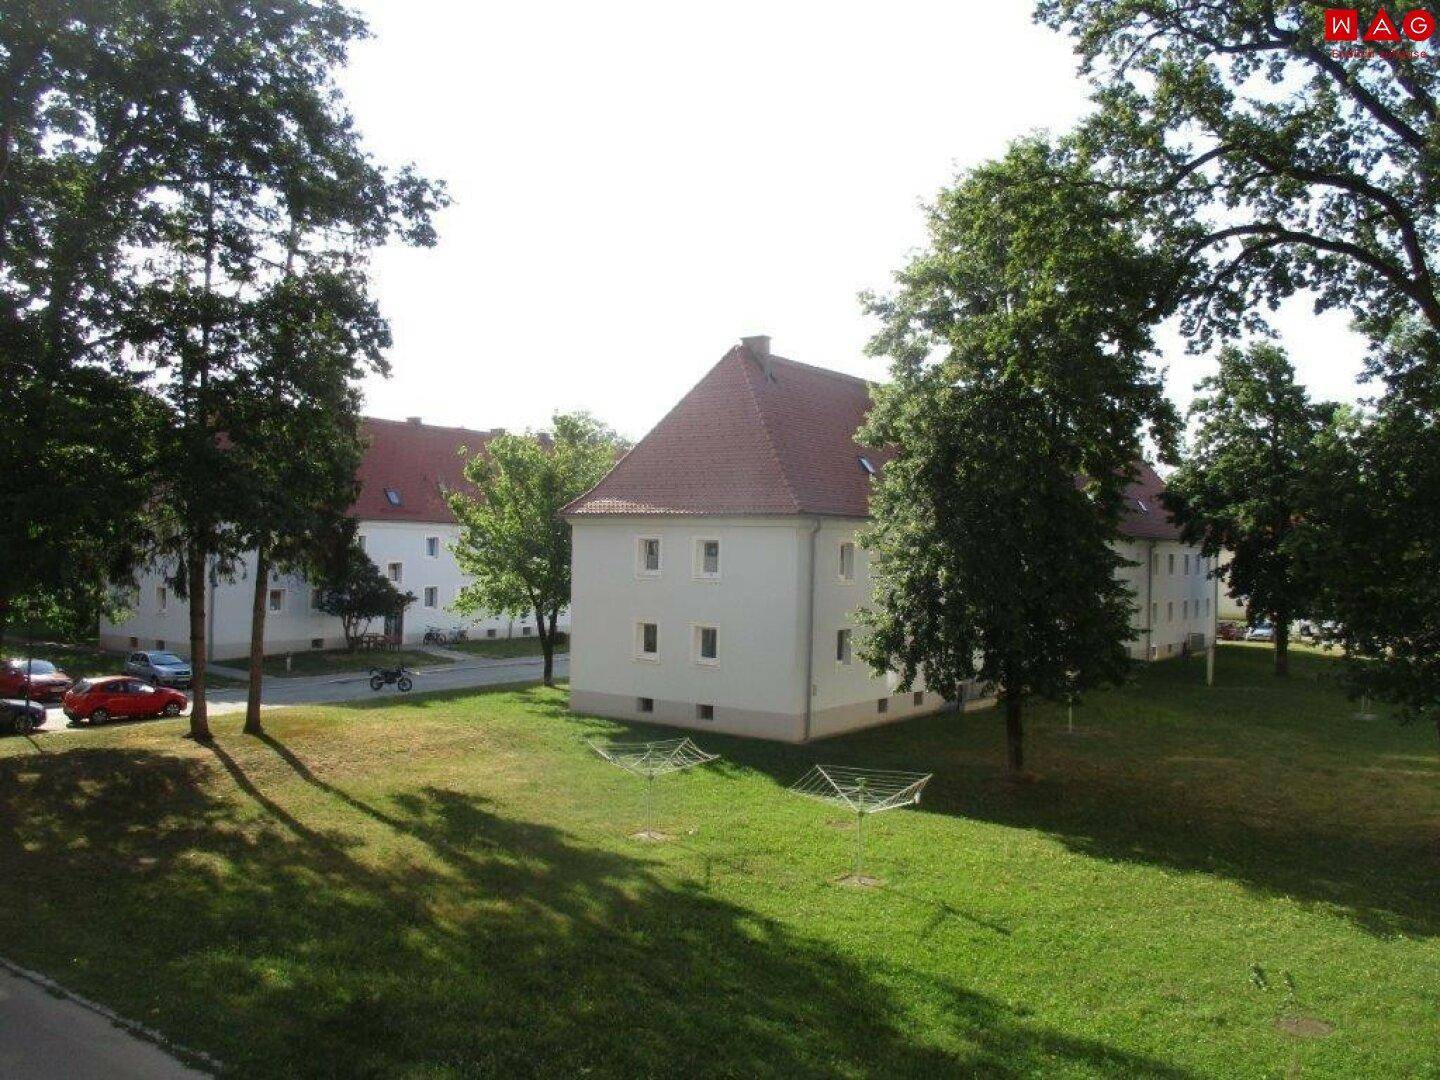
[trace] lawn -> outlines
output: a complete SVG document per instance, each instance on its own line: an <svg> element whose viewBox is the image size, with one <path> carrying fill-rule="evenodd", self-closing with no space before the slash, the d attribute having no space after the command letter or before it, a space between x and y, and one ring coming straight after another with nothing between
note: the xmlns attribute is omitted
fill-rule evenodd
<svg viewBox="0 0 1440 1080"><path fill-rule="evenodd" d="M469 653L479 657L504 659L542 655L541 643L538 637L521 637L488 639L482 638L445 645L446 649ZM566 653L569 646L568 635L562 633L557 635L555 650L557 654Z"/></svg>
<svg viewBox="0 0 1440 1080"><path fill-rule="evenodd" d="M392 668L403 665L411 669L443 665L454 662L448 658L417 650L358 650L335 649L298 651L290 655L288 668L285 654L268 656L264 659L263 670L267 676L309 676L367 671L371 668ZM228 666L248 668L248 658L223 662Z"/></svg>
<svg viewBox="0 0 1440 1080"><path fill-rule="evenodd" d="M1287 684L1266 675L1267 651L1223 649L1217 689L1202 687L1202 661L1155 664L1132 687L1086 701L1069 736L1060 709L1038 710L1029 729L1033 782L1012 785L1000 776L1001 725L995 712L927 719L802 748L702 737L724 761L660 783L656 815L675 840L647 846L627 838L641 823L640 784L597 758L581 740L648 730L566 714L564 692L524 688L272 713L264 741L239 735L237 718L220 718L213 750L180 739L183 721L0 741L0 953L219 1058L238 1076L730 1075L777 1076L1435 1077L1440 1074L1440 761L1433 729L1360 721L1327 680L1335 661L1302 653ZM847 868L851 838L845 818L784 790L813 761L935 770L922 806L873 819L869 869L887 885L860 891L827 883Z"/></svg>

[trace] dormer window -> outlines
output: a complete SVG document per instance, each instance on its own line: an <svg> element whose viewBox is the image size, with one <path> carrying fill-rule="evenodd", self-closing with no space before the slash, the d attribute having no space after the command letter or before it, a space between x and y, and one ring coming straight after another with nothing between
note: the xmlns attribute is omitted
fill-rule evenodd
<svg viewBox="0 0 1440 1080"><path fill-rule="evenodd" d="M860 456L858 460L861 467L867 474L873 476L877 473L873 464L867 456Z"/></svg>
<svg viewBox="0 0 1440 1080"><path fill-rule="evenodd" d="M384 494L387 501L392 507L399 507L402 503L400 494L396 489L388 487L384 489Z"/></svg>

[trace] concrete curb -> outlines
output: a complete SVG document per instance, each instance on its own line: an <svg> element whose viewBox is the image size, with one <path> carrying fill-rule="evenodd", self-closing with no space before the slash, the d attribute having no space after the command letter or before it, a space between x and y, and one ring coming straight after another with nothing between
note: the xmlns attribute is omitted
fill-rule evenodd
<svg viewBox="0 0 1440 1080"><path fill-rule="evenodd" d="M185 1064L201 1067L216 1075L223 1070L223 1063L213 1056L173 1041L157 1030L121 1016L107 1007L68 989L48 976L23 967L0 956L0 968L15 976L33 984L55 996L73 1003L99 1016L132 1035L158 1046Z"/></svg>

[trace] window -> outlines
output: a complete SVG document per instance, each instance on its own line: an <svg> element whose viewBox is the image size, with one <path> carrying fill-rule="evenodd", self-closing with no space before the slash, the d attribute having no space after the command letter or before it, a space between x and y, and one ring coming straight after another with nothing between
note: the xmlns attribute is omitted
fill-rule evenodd
<svg viewBox="0 0 1440 1080"><path fill-rule="evenodd" d="M423 589L423 606L426 608L436 608L438 605L438 587L430 586Z"/></svg>
<svg viewBox="0 0 1440 1080"><path fill-rule="evenodd" d="M1152 556L1152 568L1155 573L1158 574L1160 570L1160 554L1156 551Z"/></svg>
<svg viewBox="0 0 1440 1080"><path fill-rule="evenodd" d="M324 642L323 638L314 638L310 639L311 650L320 650L324 648Z"/></svg>
<svg viewBox="0 0 1440 1080"><path fill-rule="evenodd" d="M1183 573L1187 576L1189 576L1191 572L1191 558L1189 554L1186 554L1183 559Z"/></svg>
<svg viewBox="0 0 1440 1080"><path fill-rule="evenodd" d="M497 632L496 628L491 627L486 630L486 638L494 638L497 636Z"/></svg>
<svg viewBox="0 0 1440 1080"><path fill-rule="evenodd" d="M863 471L873 477L876 473L875 467L868 457L864 456L859 456L858 461Z"/></svg>
<svg viewBox="0 0 1440 1080"><path fill-rule="evenodd" d="M320 610L320 598L322 594L321 590L317 588L312 588L310 596L310 606L312 610Z"/></svg>
<svg viewBox="0 0 1440 1080"><path fill-rule="evenodd" d="M1158 620L1158 602L1152 602L1151 609L1151 625L1153 626Z"/></svg>
<svg viewBox="0 0 1440 1080"><path fill-rule="evenodd" d="M848 628L837 630L836 643L836 660L838 664L847 666L851 664L852 658L852 630Z"/></svg>
<svg viewBox="0 0 1440 1080"><path fill-rule="evenodd" d="M1171 552L1168 556L1168 574L1173 576L1175 572L1175 554Z"/></svg>
<svg viewBox="0 0 1440 1080"><path fill-rule="evenodd" d="M160 649L166 649L166 643L164 639L155 639L155 648Z"/></svg>
<svg viewBox="0 0 1440 1080"><path fill-rule="evenodd" d="M720 575L720 540L711 538L700 538L695 541L694 562L694 577L702 579L718 579Z"/></svg>
<svg viewBox="0 0 1440 1080"><path fill-rule="evenodd" d="M636 708L637 712L644 714L654 713L654 699L647 697L638 697L636 703Z"/></svg>
<svg viewBox="0 0 1440 1080"><path fill-rule="evenodd" d="M1174 621L1174 605L1172 600L1167 603L1167 621L1172 622Z"/></svg>
<svg viewBox="0 0 1440 1080"><path fill-rule="evenodd" d="M696 704L696 719L703 721L714 721L714 704Z"/></svg>
<svg viewBox="0 0 1440 1080"><path fill-rule="evenodd" d="M437 558L440 552L440 538L437 536L429 536L425 538L425 552L428 557Z"/></svg>
<svg viewBox="0 0 1440 1080"><path fill-rule="evenodd" d="M403 564L397 561L389 563L387 567L387 575L390 581L397 584L401 582L403 578Z"/></svg>
<svg viewBox="0 0 1440 1080"><path fill-rule="evenodd" d="M357 537L357 542L361 551L367 551L367 537L363 534L359 534Z"/></svg>
<svg viewBox="0 0 1440 1080"><path fill-rule="evenodd" d="M279 612L283 610L285 590L271 588L268 594L268 607L270 612Z"/></svg>
<svg viewBox="0 0 1440 1080"><path fill-rule="evenodd" d="M636 653L638 659L658 660L658 624L654 622L638 622L637 626L636 641Z"/></svg>
<svg viewBox="0 0 1440 1080"><path fill-rule="evenodd" d="M387 501L392 507L398 507L402 505L400 493L395 489L388 487L384 489L384 494Z"/></svg>
<svg viewBox="0 0 1440 1080"><path fill-rule="evenodd" d="M529 625L522 627L522 636L527 637L532 635L532 629Z"/></svg>
<svg viewBox="0 0 1440 1080"><path fill-rule="evenodd" d="M1189 616L1189 599L1182 601L1182 620L1188 620Z"/></svg>
<svg viewBox="0 0 1440 1080"><path fill-rule="evenodd" d="M636 571L639 576L659 576L661 569L661 546L659 538L651 537L643 537L637 539L637 556Z"/></svg>
<svg viewBox="0 0 1440 1080"><path fill-rule="evenodd" d="M913 693L913 705L917 707L924 705L924 691L917 691Z"/></svg>
<svg viewBox="0 0 1440 1080"><path fill-rule="evenodd" d="M839 565L838 576L841 581L854 581L854 565L855 547L854 543L849 541L840 543L839 550Z"/></svg>
<svg viewBox="0 0 1440 1080"><path fill-rule="evenodd" d="M888 707L889 703L888 698L880 698L877 702L877 713L882 714L888 713Z"/></svg>
<svg viewBox="0 0 1440 1080"><path fill-rule="evenodd" d="M129 639L129 647L133 649L138 648L139 644L139 640L138 637L132 636Z"/></svg>
<svg viewBox="0 0 1440 1080"><path fill-rule="evenodd" d="M155 592L156 600L156 608L157 612L163 613L167 610L168 602L168 591L166 587L161 586L156 588Z"/></svg>
<svg viewBox="0 0 1440 1080"><path fill-rule="evenodd" d="M698 626L694 627L694 658L697 663L712 665L718 664L718 628L711 626Z"/></svg>

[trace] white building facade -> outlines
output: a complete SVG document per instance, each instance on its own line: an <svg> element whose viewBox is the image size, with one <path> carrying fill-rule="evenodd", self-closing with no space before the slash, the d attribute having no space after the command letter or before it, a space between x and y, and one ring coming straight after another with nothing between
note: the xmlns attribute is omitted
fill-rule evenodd
<svg viewBox="0 0 1440 1080"><path fill-rule="evenodd" d="M521 620L492 614L467 619L449 610L467 581L452 551L460 533L443 495L463 487L461 448L478 451L493 433L366 418L363 425L368 444L357 478L361 486L355 507L360 541L372 560L401 591L415 594L398 625L372 625L373 632L391 634L407 646L421 642L430 627L446 630L463 627L472 639L531 636L537 633L533 615ZM101 647L117 650L167 649L189 656L189 606L168 583L167 567L155 567L140 577L126 616L117 622L101 621ZM314 610L314 585L301 575L273 571L267 589L265 652L270 655L342 647L345 643L340 620ZM255 560L251 552L227 575L213 575L208 620L210 659L221 661L248 656Z"/></svg>
<svg viewBox="0 0 1440 1080"><path fill-rule="evenodd" d="M896 674L876 675L859 658L863 632L855 613L870 594L869 555L856 538L867 519L869 477L884 463L852 440L870 400L862 380L772 356L766 339L748 339L724 358L597 487L566 509L574 537L571 704L575 711L798 743L957 706L988 705L980 687L966 687L964 702L951 703L921 686L901 693ZM1160 479L1147 469L1134 490L1122 554L1137 564L1124 573L1137 598L1135 658L1162 659L1204 645L1213 631L1213 587L1196 549L1181 544L1159 505Z"/></svg>

